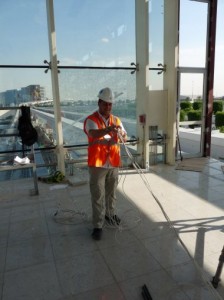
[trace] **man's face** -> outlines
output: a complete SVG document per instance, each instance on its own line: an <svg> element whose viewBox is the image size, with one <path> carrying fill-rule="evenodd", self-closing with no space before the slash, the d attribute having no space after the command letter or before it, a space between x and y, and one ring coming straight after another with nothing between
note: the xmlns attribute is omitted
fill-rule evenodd
<svg viewBox="0 0 224 300"><path fill-rule="evenodd" d="M106 118L110 116L109 115L111 114L112 107L112 103L109 103L102 100L99 100L98 102L99 110L100 114Z"/></svg>

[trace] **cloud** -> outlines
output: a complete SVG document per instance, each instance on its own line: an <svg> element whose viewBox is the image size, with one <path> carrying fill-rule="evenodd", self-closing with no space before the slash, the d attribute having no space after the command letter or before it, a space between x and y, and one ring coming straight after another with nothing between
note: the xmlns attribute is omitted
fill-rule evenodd
<svg viewBox="0 0 224 300"><path fill-rule="evenodd" d="M104 43L109 43L109 39L107 38L103 38L100 40Z"/></svg>
<svg viewBox="0 0 224 300"><path fill-rule="evenodd" d="M60 63L59 66L62 65L74 65L78 62L73 58L67 57L62 57L64 58L60 59Z"/></svg>

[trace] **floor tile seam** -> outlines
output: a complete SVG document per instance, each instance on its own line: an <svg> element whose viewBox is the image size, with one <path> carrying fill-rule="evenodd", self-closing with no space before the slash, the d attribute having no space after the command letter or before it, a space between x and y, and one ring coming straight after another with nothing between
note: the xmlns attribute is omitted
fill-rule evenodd
<svg viewBox="0 0 224 300"><path fill-rule="evenodd" d="M136 203L133 201L129 207L120 209L120 212L117 207L117 212L116 210L115 214L117 213L118 215L121 219L121 224L115 228L119 230L121 229L122 231L122 224L123 226L123 230L130 230L130 228L125 228L125 225L128 224L128 220L130 220L130 212L132 218L134 215L135 221L133 219L133 222L138 223L136 222L141 222L144 217L142 210L142 208L138 207ZM138 224L134 226L138 226ZM141 204L143 205L142 202Z"/></svg>
<svg viewBox="0 0 224 300"><path fill-rule="evenodd" d="M207 269L209 268L211 264L207 263L207 259L211 258L212 257L216 258L217 259L217 263L215 267L218 267L219 261L219 257L222 249L219 250L221 251L215 252L205 253L199 254L195 254L193 258L194 258L194 260L200 265L201 269L202 267L200 264L204 264L203 265L203 268L207 268L206 269L209 274L211 272ZM216 274L214 274L210 274L212 279L213 276L211 276Z"/></svg>
<svg viewBox="0 0 224 300"><path fill-rule="evenodd" d="M174 268L180 268L182 266L183 268L187 267L186 268L189 266L193 267L195 272L197 276L198 279L199 277L201 281L201 274L197 268L195 264L195 261L193 257L192 259L186 262L182 262L173 266L168 266L164 268L169 275L170 273L169 269L170 270Z"/></svg>
<svg viewBox="0 0 224 300"><path fill-rule="evenodd" d="M171 280L174 286L175 287L179 290L185 295L187 299L191 300L191 298L186 294L185 293L180 287L179 284L179 282L174 279L170 273L169 271L168 273L168 269L174 267L172 266L168 267L169 268L165 267L162 267L162 269L165 273ZM185 262L186 263L181 263L183 264L187 263Z"/></svg>
<svg viewBox="0 0 224 300"><path fill-rule="evenodd" d="M80 257L80 253L77 253L71 256L66 256L58 258L56 258L53 260L56 267L57 269L57 265L59 265L63 263L70 262L73 260L75 260L75 258ZM94 254L99 254L99 249L96 249L92 250L88 252L82 253L84 257L85 256L92 256ZM59 274L59 273L60 272L56 273Z"/></svg>
<svg viewBox="0 0 224 300"><path fill-rule="evenodd" d="M29 221L35 222L40 220L40 221L44 219L45 218L45 214L44 209L42 213L42 214L38 216L38 215L34 217L29 217L24 219L18 220L14 220L13 218L13 214L11 219L10 222L11 224L15 224L16 225L18 223L31 222ZM18 216L17 218L19 218Z"/></svg>
<svg viewBox="0 0 224 300"><path fill-rule="evenodd" d="M113 272L110 266L107 262L105 257L102 251L102 249L99 249L99 253L111 275L114 281L118 287L124 298L124 299L125 300L125 299L128 300L125 296L122 289L120 285L121 282L125 280L121 280L121 281L116 279L116 277ZM128 276L128 280L133 279L131 278L140 277L138 276Z"/></svg>
<svg viewBox="0 0 224 300"><path fill-rule="evenodd" d="M8 220L3 221L5 220L0 221L0 227L5 226L7 226L10 222L10 217L8 217Z"/></svg>
<svg viewBox="0 0 224 300"><path fill-rule="evenodd" d="M36 237L23 238L19 240L15 240L11 242L9 240L8 247L9 248L14 247L19 245L19 244L28 242L33 243L33 241L37 240L41 238L45 238L49 239L49 235L47 234L41 234L43 235L34 236Z"/></svg>
<svg viewBox="0 0 224 300"><path fill-rule="evenodd" d="M214 183L208 182L207 185L200 185L200 188L203 188L208 190L208 191L212 188L218 187L218 189L221 185L222 187L223 182L218 183L216 179Z"/></svg>
<svg viewBox="0 0 224 300"><path fill-rule="evenodd" d="M212 281L212 274L210 274L210 272L207 265L207 268L205 262L204 264L205 259L204 258L206 257L203 257L203 265L200 264L202 263L198 261L199 259L199 258L196 253L196 256L191 255L191 259L190 262L194 268L195 271L198 277L200 277L201 282L204 282L202 283L207 284L208 281L209 283L211 279ZM184 265L187 263L185 262L181 264L178 265ZM211 276L209 277L208 278L208 273ZM206 256L208 256L207 254Z"/></svg>
<svg viewBox="0 0 224 300"><path fill-rule="evenodd" d="M211 198L213 197L206 197L202 195L198 195L198 198L202 201L206 203L196 205L195 207L195 211L197 212L201 209L202 216L203 218L203 213L210 211L212 216L213 215L215 216L213 217L218 217L223 216L223 208L224 204L223 202L223 198L218 197L214 199ZM189 213L193 214L193 212L192 207L188 207ZM208 218L209 217L205 214L204 218Z"/></svg>
<svg viewBox="0 0 224 300"><path fill-rule="evenodd" d="M164 266L162 262L156 257L152 251L150 251L150 248L146 247L147 246L143 243L143 239L141 242L141 243L143 247L146 251L157 263L160 267L160 269L164 269L167 267L165 266ZM151 238L147 239L148 240ZM190 261L190 256L189 259ZM156 271L155 269L154 271Z"/></svg>
<svg viewBox="0 0 224 300"><path fill-rule="evenodd" d="M178 267L180 265L185 264L183 263L187 263L193 260L192 259L192 258L188 256L190 255L186 254L188 253L184 251L185 256L186 257L182 258L181 262L176 261L171 263L165 264L164 266L164 263L159 262L157 258L157 260L163 268L169 268L173 267L171 268Z"/></svg>
<svg viewBox="0 0 224 300"><path fill-rule="evenodd" d="M186 209L187 213L192 215L192 217L196 220L204 220L204 223L206 219L211 220L211 218L213 218L215 223L215 219L218 219L216 218L221 219L219 218L224 216L222 214L219 216L211 217L211 213L209 216L208 218L208 216L203 214L203 211L200 210L200 214L196 213L197 214L193 213L199 211L197 210L191 211L193 210L188 211L188 209ZM207 203L210 204L212 203ZM203 204L202 206L204 206Z"/></svg>
<svg viewBox="0 0 224 300"><path fill-rule="evenodd" d="M192 212L190 209L189 211L187 207L186 209L186 205L182 204L184 205L177 205L177 209L181 210L183 212L187 215L189 216L183 217L183 216L179 218L181 220L178 220L184 222L188 221L192 222L196 219L198 219ZM172 220L172 217L169 216L171 224L174 222L175 222L176 224L177 220Z"/></svg>
<svg viewBox="0 0 224 300"><path fill-rule="evenodd" d="M89 255L93 254L93 253L98 251L98 249L96 250L88 250L77 253L79 252L77 252L74 254L72 254L64 256L57 257L57 255L54 255L54 261L56 265L59 263L63 262L64 261L72 260L78 257L80 257L80 255L86 256L84 255Z"/></svg>
<svg viewBox="0 0 224 300"><path fill-rule="evenodd" d="M44 218L47 229L49 239L50 243L51 250L52 254L53 262L56 272L56 276L60 289L59 288L61 295L64 295L64 291L62 283L60 279L60 274L59 270L57 266L57 262L56 257L54 252L53 243L51 237L51 235L48 222L47 221L47 217L45 209L44 212ZM44 204L41 205L44 206Z"/></svg>
<svg viewBox="0 0 224 300"><path fill-rule="evenodd" d="M94 249L87 249L83 250L83 248L80 253L76 252L73 254L65 256L59 257L55 254L55 250L54 243L53 239L56 239L61 236L59 235L62 233L51 233L50 236L50 242L53 253L54 254L55 262L57 262L64 259L76 257L81 255L79 254L83 254L86 255L90 254L95 251L98 251L98 248ZM84 235L81 233L75 234L71 232L65 237L71 239L77 237L81 237ZM60 238L63 239L63 237Z"/></svg>
<svg viewBox="0 0 224 300"><path fill-rule="evenodd" d="M135 246L139 240L138 241L137 237L131 232L128 233L133 237L134 237L134 240L129 240L124 244L125 243L120 244L120 243L116 241L116 243L111 245L112 244L106 245L100 245L100 241L98 242L96 242L97 247L97 251L98 249L103 256L103 252L107 250L108 249L114 248L119 249L123 249L127 248L131 246Z"/></svg>
<svg viewBox="0 0 224 300"><path fill-rule="evenodd" d="M202 172L198 172L183 170L177 170L182 172L182 177L185 178L189 179L189 180L194 180L195 175L197 177L199 177L199 179L205 180L208 176L207 174ZM193 178L191 179L191 176L189 175L193 175L194 174Z"/></svg>
<svg viewBox="0 0 224 300"><path fill-rule="evenodd" d="M209 187L210 190L214 190L216 193L216 188L219 187L217 188L222 188L218 191L218 194L219 192L222 196L224 192L224 190L223 183L223 182L219 184L214 186L213 188L213 186ZM223 191L221 190L222 189L223 189Z"/></svg>
<svg viewBox="0 0 224 300"><path fill-rule="evenodd" d="M138 239L139 242L141 242L146 239L150 239L154 240L159 238L159 239L167 236L167 233L170 231L161 231L157 232L154 234L150 232L146 235L147 234L140 236L136 234L135 238ZM168 229L167 227L166 229Z"/></svg>
<svg viewBox="0 0 224 300"><path fill-rule="evenodd" d="M42 219L43 215L37 215L32 217L30 216L27 217L23 215L19 216L14 217L14 221L12 222L11 220L11 223L15 224L15 225L19 223L32 222L37 222L37 221Z"/></svg>
<svg viewBox="0 0 224 300"><path fill-rule="evenodd" d="M194 269L196 273L197 276L195 280L193 281L196 283L190 283L190 285L196 288L200 284L203 289L209 290L209 292L213 294L213 287L211 284L212 277L210 278L209 279L205 271L199 266L199 270L197 267L195 263L198 263L193 259L192 264L193 262ZM184 262L184 263L173 266L170 266L166 268L168 273L169 273L168 270L174 267L178 267L182 265L185 266L186 264L186 262ZM183 283L181 283L177 280L179 279L173 279L178 285L179 286L184 283L185 285L186 281L183 281ZM214 300L218 298L213 298ZM184 290L181 291L184 292ZM186 294L187 296L189 295L187 294Z"/></svg>
<svg viewBox="0 0 224 300"><path fill-rule="evenodd" d="M13 204L13 208L16 208L14 209L18 208L29 207L29 206L33 207L35 205L39 205L42 203L39 201L35 201L37 202L31 202L33 203L28 202L24 202L20 203L22 202L16 204L15 206L15 203L11 203Z"/></svg>
<svg viewBox="0 0 224 300"><path fill-rule="evenodd" d="M199 188L193 190L192 193L194 195L198 198L203 198L201 199L197 199L197 201L204 200L208 199L205 197L208 196L206 197L210 196L210 197L212 196L211 193L220 194L220 196L223 195L224 191L223 192L221 191L217 191L215 188L207 186L200 186L200 190Z"/></svg>
<svg viewBox="0 0 224 300"><path fill-rule="evenodd" d="M16 204L17 205L11 204L9 206L5 207L1 207L1 206L0 204L0 209L15 209L19 206Z"/></svg>
<svg viewBox="0 0 224 300"><path fill-rule="evenodd" d="M170 208L172 209L166 207L166 203L161 204L162 208L162 210L160 207L160 211L161 213L164 217L165 221L164 223L165 223L169 226L171 230L176 230L174 225L172 224L177 221L173 220L172 221L172 217L170 217L172 211L176 211L174 210L179 209L183 211L190 216L188 218L191 216L194 217L192 213L189 213L189 211L185 209L186 206L183 207L184 204L179 205L179 203L175 203L176 207ZM183 217L180 219L183 220ZM169 212L166 211L169 210Z"/></svg>
<svg viewBox="0 0 224 300"><path fill-rule="evenodd" d="M213 175L215 174L208 175L208 180L213 179L211 180L219 181L221 185L221 183L223 183L224 176L223 172L222 174L217 174Z"/></svg>
<svg viewBox="0 0 224 300"><path fill-rule="evenodd" d="M184 203L185 201L182 202L182 203L178 202L175 200L176 201L172 204L176 206L176 207L171 206L173 207L166 206L166 202L161 204L166 215L166 216L164 215L163 210L162 212L162 208L161 211L164 216L164 217L168 224L170 220L171 224L172 222L176 222L172 220L170 216L171 213L177 211L177 209L179 209L183 212L184 212L189 215L188 220L190 217L194 217L193 214L186 209L186 204ZM169 219L168 221L166 217L167 216ZM183 220L183 217L180 218Z"/></svg>
<svg viewBox="0 0 224 300"><path fill-rule="evenodd" d="M9 241L8 246L8 247L12 247L16 245L18 242L18 244L21 243L29 241L31 241L37 238L48 237L48 235L44 234L40 234L40 235L38 234L37 236L29 238L15 239L13 241Z"/></svg>
<svg viewBox="0 0 224 300"><path fill-rule="evenodd" d="M8 200L4 202L0 202L0 209L11 209L13 205L14 204L10 201L12 200ZM6 204L5 206L6 202L8 202L7 205Z"/></svg>
<svg viewBox="0 0 224 300"><path fill-rule="evenodd" d="M177 193L179 192L183 194L182 197L187 197L190 192L191 196L194 196L195 195L195 191L197 191L199 187L198 188L198 184L195 184L195 182L192 184L188 182L183 184L177 183L175 184L177 192ZM176 193L175 197L179 197Z"/></svg>
<svg viewBox="0 0 224 300"><path fill-rule="evenodd" d="M89 255L92 253L98 253L104 262L110 275L112 276L113 282L110 283L112 284L116 284L123 296L123 293L118 284L115 277L114 277L113 273L108 265L105 260L102 254L99 249L95 249L97 250L92 250L91 252L87 253L85 253L85 255ZM64 295L64 290L62 282L60 278L60 273L57 265L64 262L71 261L71 257L67 257L69 258L61 258L55 261L55 265L57 277L58 282L59 282L62 295ZM86 292L88 292L95 289L86 290L86 291L82 293L75 293L76 296L80 294L81 295ZM75 254L77 255L72 256L72 258L75 258L76 256L80 256L80 254ZM101 286L97 288L101 288L105 287L105 285L104 285ZM124 300L129 300L125 298L124 298Z"/></svg>
<svg viewBox="0 0 224 300"><path fill-rule="evenodd" d="M202 173L208 177L218 176L222 177L220 176L224 176L224 174L220 166L220 168L213 168L209 167L205 169L203 169Z"/></svg>
<svg viewBox="0 0 224 300"><path fill-rule="evenodd" d="M30 268L31 268L44 265L46 264L53 263L53 259L49 259L39 262L34 263L25 265L20 267L16 267L8 269L5 270L5 272L6 274L11 273L18 272L16 271L21 271L25 270L24 271Z"/></svg>
<svg viewBox="0 0 224 300"><path fill-rule="evenodd" d="M7 246L3 247L1 247L5 250L4 265L3 269L0 273L1 275L2 273L2 281L0 285L0 290L1 288L0 295L0 296L3 295L4 289L5 278L6 272L6 267L7 251ZM2 299L1 296L0 299Z"/></svg>
<svg viewBox="0 0 224 300"><path fill-rule="evenodd" d="M3 298L3 296L5 283L6 267L7 257L7 253L9 245L9 239L10 231L11 223L11 219L12 209L10 209L10 212L8 226L7 234L6 245L5 247L6 249L4 263L3 274L2 281L1 294Z"/></svg>
<svg viewBox="0 0 224 300"><path fill-rule="evenodd" d="M54 237L54 239L59 237L64 238L70 238L79 237L83 236L83 233L81 232L77 232L77 233L72 231L66 232L63 231L59 232L49 232L49 236L50 234L53 239ZM84 221L83 223L73 224L73 226L79 225L81 225L79 226L84 225ZM62 223L56 223L60 225ZM71 224L67 225L70 226L70 225ZM86 227L85 227L86 229L88 228Z"/></svg>
<svg viewBox="0 0 224 300"><path fill-rule="evenodd" d="M12 215L12 219L14 219L14 222L12 223L15 223L23 221L23 222L30 221L34 221L40 219L44 216L44 212L43 210L39 211L40 210L34 211L30 211L32 212L26 211L22 212L13 210Z"/></svg>
<svg viewBox="0 0 224 300"><path fill-rule="evenodd" d="M103 288L105 288L109 287L113 284L106 284L108 285L104 285L100 287L94 288L92 290L92 288L83 292L79 293L76 293L74 294L76 297L81 296L89 292L93 292ZM118 283L117 285L115 281L115 283L116 285L123 297L122 300L128 300L125 296L122 290L119 285ZM75 298L73 299L75 300Z"/></svg>
<svg viewBox="0 0 224 300"><path fill-rule="evenodd" d="M145 244L143 244L146 240L155 241L153 240L163 239L164 237L166 238L170 237L171 238L177 238L177 234L178 234L177 230L172 226L173 227L169 227L169 231L167 232L162 233L158 235L147 237L146 237L139 239L141 238L137 239L142 243L147 250L149 249L146 247L145 246Z"/></svg>
<svg viewBox="0 0 224 300"><path fill-rule="evenodd" d="M120 285L122 289L122 285L124 284L131 279L132 280L133 280L143 277L149 277L153 276L153 273L156 273L162 271L160 270L165 271L166 275L168 275L169 279L170 277L172 281L175 286L178 286L177 282L171 277L169 273L167 273L165 269L162 266L161 269L154 270L150 272L149 270L149 272L145 272L140 275L136 275L136 276L124 279L120 281L118 281L119 287ZM148 287L149 292L150 292L150 288L149 284L146 283L148 282L142 282L141 286L139 286L139 290L141 289L144 284ZM188 299L190 300L190 298Z"/></svg>
<svg viewBox="0 0 224 300"><path fill-rule="evenodd" d="M179 242L179 245L176 245L182 250L184 254L188 256L190 260L194 259L190 251L186 245L187 244L183 241L182 236L181 238L177 229L173 226L169 229L171 229L170 233L170 237L172 235L173 238L176 238L176 241ZM152 254L154 253L150 252L150 249L146 247L144 243L142 242L145 240L155 240L155 238L145 238L147 239L142 239L141 242L144 246L150 253L150 254L154 255ZM153 257L156 259L154 256Z"/></svg>
<svg viewBox="0 0 224 300"><path fill-rule="evenodd" d="M219 209L220 211L221 209L221 214L223 215L224 206L223 203L223 198L219 200L219 199L214 200L212 203L213 203L217 206L215 207ZM221 203L223 206L220 206L220 201ZM217 205L216 203L217 201Z"/></svg>

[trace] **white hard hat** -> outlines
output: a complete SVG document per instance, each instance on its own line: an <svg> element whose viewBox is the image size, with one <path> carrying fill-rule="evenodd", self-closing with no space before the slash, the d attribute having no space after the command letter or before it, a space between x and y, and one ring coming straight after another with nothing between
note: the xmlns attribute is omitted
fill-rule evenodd
<svg viewBox="0 0 224 300"><path fill-rule="evenodd" d="M101 89L98 94L99 99L103 100L104 101L109 103L113 103L114 97L114 95L111 89L107 87L102 89Z"/></svg>

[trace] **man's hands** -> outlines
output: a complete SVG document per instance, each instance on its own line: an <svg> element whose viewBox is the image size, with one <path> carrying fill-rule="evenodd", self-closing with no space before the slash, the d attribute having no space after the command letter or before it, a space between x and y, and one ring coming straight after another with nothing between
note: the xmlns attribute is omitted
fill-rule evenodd
<svg viewBox="0 0 224 300"><path fill-rule="evenodd" d="M106 132L108 133L112 132L117 133L119 130L120 129L122 128L120 126L112 125L107 127L106 128Z"/></svg>
<svg viewBox="0 0 224 300"><path fill-rule="evenodd" d="M118 135L120 142L124 142L122 141L126 142L127 138L127 135L125 131L121 129L123 128L120 126L112 125L107 127L106 126L106 131L107 133L111 133L118 134Z"/></svg>
<svg viewBox="0 0 224 300"><path fill-rule="evenodd" d="M112 133L112 135L114 134L118 134L118 137L121 136L124 142L125 141L127 140L127 135L125 131L123 131L121 126L111 125L102 129L93 129L89 131L89 135L96 138L101 137L107 134ZM122 142L121 138L120 139Z"/></svg>
<svg viewBox="0 0 224 300"><path fill-rule="evenodd" d="M126 142L127 138L127 134L124 130L123 131L121 126L117 126L116 129L117 129L118 137L119 137L121 142L124 142L122 141Z"/></svg>

